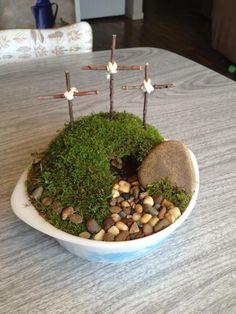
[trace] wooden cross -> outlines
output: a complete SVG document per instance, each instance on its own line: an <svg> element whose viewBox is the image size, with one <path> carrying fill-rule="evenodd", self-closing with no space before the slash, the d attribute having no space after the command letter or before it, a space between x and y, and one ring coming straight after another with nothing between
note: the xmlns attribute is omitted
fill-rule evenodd
<svg viewBox="0 0 236 314"><path fill-rule="evenodd" d="M155 84L151 85L148 75L148 68L149 64L147 62L145 65L144 72L145 70L144 81L141 85L132 85L130 86L126 85L122 86L122 89L126 90L131 89L142 90L144 95L143 115L143 125L146 130L146 120L147 110L148 98L148 94L155 90L159 90L160 89L174 87L175 85L171 83L172 84ZM148 84L150 89L151 90L147 90L145 84Z"/></svg>
<svg viewBox="0 0 236 314"><path fill-rule="evenodd" d="M70 123L73 127L74 121L73 104L72 99L75 95L77 97L81 96L94 95L98 95L99 93L99 91L98 90L90 91L78 91L76 90L74 91L75 88L71 88L70 75L70 73L69 72L65 72L66 86L66 92L53 95L49 95L39 96L38 98L39 100L48 99L63 99L67 98L68 102L69 115L70 119ZM72 97L68 97L68 93L72 94Z"/></svg>
<svg viewBox="0 0 236 314"><path fill-rule="evenodd" d="M82 69L85 70L107 70L110 81L110 118L112 118L114 114L114 76L116 72L116 70L142 70L142 66L136 65L117 65L115 61L115 55L116 39L116 35L112 35L112 39L111 52L110 62L108 62L108 65L91 65L83 66Z"/></svg>

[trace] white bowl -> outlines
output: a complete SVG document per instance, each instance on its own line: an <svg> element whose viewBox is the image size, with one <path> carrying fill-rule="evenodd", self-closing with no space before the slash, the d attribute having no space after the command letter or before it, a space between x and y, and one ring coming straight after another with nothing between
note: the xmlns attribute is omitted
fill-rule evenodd
<svg viewBox="0 0 236 314"><path fill-rule="evenodd" d="M11 204L13 211L17 217L35 229L56 239L60 245L73 254L87 260L95 262L118 263L130 261L144 256L158 248L166 237L175 231L187 218L195 205L198 196L199 188L199 171L197 161L195 155L189 150L194 167L196 182L196 189L188 206L182 215L171 225L159 232L146 237L134 240L118 242L110 242L90 240L84 239L70 234L60 230L50 224L41 217L33 205L31 204L27 193L26 184L27 175L29 168L26 169L18 181L11 197Z"/></svg>

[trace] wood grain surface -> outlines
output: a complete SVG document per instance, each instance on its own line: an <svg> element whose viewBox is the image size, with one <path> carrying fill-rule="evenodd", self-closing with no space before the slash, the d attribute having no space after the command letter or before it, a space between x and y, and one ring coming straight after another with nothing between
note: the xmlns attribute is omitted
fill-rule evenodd
<svg viewBox="0 0 236 314"><path fill-rule="evenodd" d="M0 67L0 242L0 313L126 313L130 314L147 313L236 313L236 210L235 206L236 182L236 83L200 65L177 55L163 50L151 48L119 49L116 54L117 63L126 64L150 64L150 73L153 83L176 83L176 88L159 91L149 97L147 121L155 125L166 138L180 140L187 144L197 157L200 169L200 192L198 201L190 217L164 244L160 249L145 258L120 265L93 263L82 260L65 251L55 240L38 232L17 219L11 210L9 200L17 179L31 160L31 153L44 148L57 132L69 118L66 100L48 100L38 101L36 97L40 95L63 92L65 87L64 70L70 70L72 85L82 90L100 89L100 96L81 97L74 100L75 117L93 112L109 110L109 89L104 72L81 71L80 67L87 64L104 63L109 59L109 51L75 56L69 56ZM122 91L121 86L125 84L137 84L143 80L143 71L123 71L116 74L115 109L119 111L126 110L142 116L143 97L136 91Z"/></svg>

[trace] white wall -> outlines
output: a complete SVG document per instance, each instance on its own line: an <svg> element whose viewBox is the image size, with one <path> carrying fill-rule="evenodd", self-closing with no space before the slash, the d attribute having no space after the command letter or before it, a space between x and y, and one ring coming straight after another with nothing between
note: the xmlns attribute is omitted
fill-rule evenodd
<svg viewBox="0 0 236 314"><path fill-rule="evenodd" d="M125 0L80 0L80 11L81 19L85 19L110 16L124 15L125 13Z"/></svg>

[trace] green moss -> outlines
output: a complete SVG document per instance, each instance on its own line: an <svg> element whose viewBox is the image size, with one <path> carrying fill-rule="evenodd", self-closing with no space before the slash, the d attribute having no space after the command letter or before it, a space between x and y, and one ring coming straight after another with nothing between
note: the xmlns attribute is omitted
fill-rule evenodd
<svg viewBox="0 0 236 314"><path fill-rule="evenodd" d="M42 182L44 189L43 197L50 196L62 204L63 207L72 206L78 208L78 213L84 217L84 220L94 217L100 224L108 214L109 210L108 205L108 200L111 196L112 185L114 177L110 167L110 160L130 156L140 163L153 146L163 141L162 137L154 127L148 125L146 130L143 128L142 121L136 116L131 113L115 113L114 119L110 120L108 113L93 114L80 118L75 122L73 127L67 125L50 144L41 163L41 171L32 171L36 174L31 174L28 184L28 190L30 190L31 181ZM50 206L44 206L40 209L47 214L47 219L56 226L68 232L75 234L84 230L84 226L75 226L68 221L61 221L60 215L55 213Z"/></svg>
<svg viewBox="0 0 236 314"><path fill-rule="evenodd" d="M177 187L178 186L173 186L167 178L162 178L153 184L148 186L148 190L150 195L163 195L167 200L171 202L176 206L180 208L181 212L183 212L186 208L191 200L192 194L186 191L185 189Z"/></svg>

